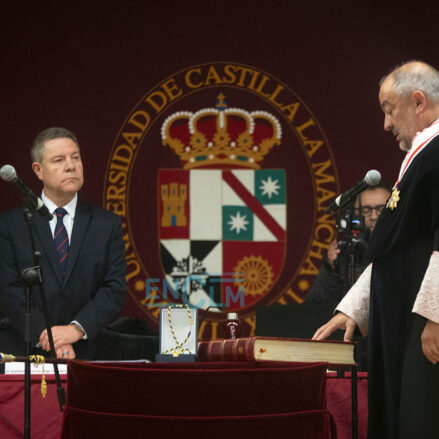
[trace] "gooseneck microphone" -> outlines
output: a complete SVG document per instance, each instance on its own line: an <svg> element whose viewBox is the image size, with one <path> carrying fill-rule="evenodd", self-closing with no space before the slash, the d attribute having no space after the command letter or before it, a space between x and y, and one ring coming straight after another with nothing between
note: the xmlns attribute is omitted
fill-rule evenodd
<svg viewBox="0 0 439 439"><path fill-rule="evenodd" d="M325 210L325 213L332 213L339 209L345 208L349 204L355 200L358 195L363 191L369 187L373 187L379 184L381 180L381 174L376 170L369 170L366 174L363 180L359 182L351 188L337 197Z"/></svg>
<svg viewBox="0 0 439 439"><path fill-rule="evenodd" d="M10 165L3 165L0 170L0 178L7 182L9 182L18 190L25 205L31 210L36 212L49 222L53 217L52 215L39 197L29 188L25 184L22 180L18 178L16 171L14 167Z"/></svg>

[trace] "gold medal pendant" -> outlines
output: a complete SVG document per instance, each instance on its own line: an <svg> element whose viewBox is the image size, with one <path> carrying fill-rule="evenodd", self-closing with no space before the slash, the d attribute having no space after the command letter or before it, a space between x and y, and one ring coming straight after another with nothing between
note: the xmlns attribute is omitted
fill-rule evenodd
<svg viewBox="0 0 439 439"><path fill-rule="evenodd" d="M399 196L400 191L396 188L395 188L392 193L391 196L388 201L386 207L390 208L392 210L397 207L397 204L400 199Z"/></svg>

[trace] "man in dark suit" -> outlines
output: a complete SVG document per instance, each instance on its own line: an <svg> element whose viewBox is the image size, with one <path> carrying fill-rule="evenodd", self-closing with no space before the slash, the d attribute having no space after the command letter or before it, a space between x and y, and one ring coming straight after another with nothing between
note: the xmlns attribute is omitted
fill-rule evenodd
<svg viewBox="0 0 439 439"><path fill-rule="evenodd" d="M107 325L118 317L125 300L126 285L125 281L126 267L124 244L120 217L108 211L78 200L77 194L83 184L83 169L78 142L74 134L63 128L48 128L40 133L35 140L31 151L33 171L43 184L42 199L54 217L49 223L38 215L33 215L33 226L37 250L42 254L40 262L47 305L52 323L53 338L57 357L68 358L94 359L97 354L100 333ZM33 266L29 234L23 216L23 208L18 208L0 215L0 307L2 315L9 319L9 325L0 331L0 351L20 355L24 354L24 288L18 277L23 269ZM31 344L33 353L50 350L40 294L37 288L33 288L31 302Z"/></svg>

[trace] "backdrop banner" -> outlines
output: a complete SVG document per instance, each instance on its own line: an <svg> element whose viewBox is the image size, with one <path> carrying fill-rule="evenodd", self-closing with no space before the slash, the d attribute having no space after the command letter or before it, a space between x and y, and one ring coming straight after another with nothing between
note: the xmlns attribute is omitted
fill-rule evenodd
<svg viewBox="0 0 439 439"><path fill-rule="evenodd" d="M393 184L403 156L391 134L383 131L383 116L377 101L379 79L399 63L416 57L439 67L439 60L430 29L436 28L428 11L417 8L417 15L424 25L422 35L410 30L411 9L386 10L384 5L336 10L333 5L296 6L294 2L278 0L234 1L171 0L122 3L77 2L49 1L39 4L3 7L1 49L4 56L1 87L3 122L1 165L12 164L20 177L38 193L42 190L32 172L28 152L34 136L47 126L64 126L78 135L86 180L79 197L106 207L122 217L126 247L128 293L124 314L141 318L157 330L161 306L184 303L199 308L199 339L219 338L226 312L238 312L243 335L255 335L256 309L269 304L302 303L318 272L324 251L337 235L335 216L323 213L334 197L364 177L369 169L379 169L384 179ZM0 181L0 211L19 205L19 196L9 184Z"/></svg>

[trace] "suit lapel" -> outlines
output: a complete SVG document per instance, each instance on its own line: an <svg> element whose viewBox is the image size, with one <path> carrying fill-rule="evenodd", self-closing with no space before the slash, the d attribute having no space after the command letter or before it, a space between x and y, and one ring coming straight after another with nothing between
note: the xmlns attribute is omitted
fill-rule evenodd
<svg viewBox="0 0 439 439"><path fill-rule="evenodd" d="M75 215L71 238L70 243L69 252L69 256L66 269L66 273L64 277L64 283L67 283L71 274L85 237L88 225L91 218L91 213L89 205L85 203L78 200Z"/></svg>
<svg viewBox="0 0 439 439"><path fill-rule="evenodd" d="M63 282L61 270L59 264L58 255L55 246L52 234L50 228L49 222L41 217L40 215L34 213L33 220L34 226L50 262L58 280L62 284Z"/></svg>

